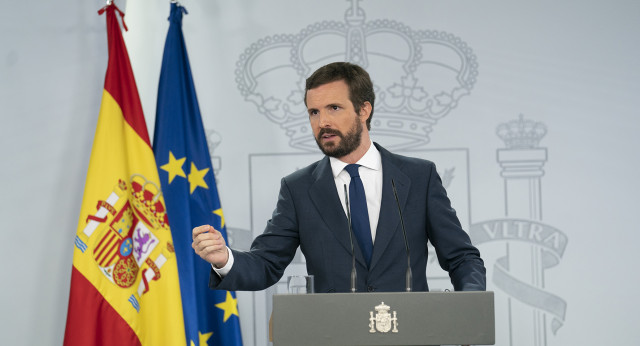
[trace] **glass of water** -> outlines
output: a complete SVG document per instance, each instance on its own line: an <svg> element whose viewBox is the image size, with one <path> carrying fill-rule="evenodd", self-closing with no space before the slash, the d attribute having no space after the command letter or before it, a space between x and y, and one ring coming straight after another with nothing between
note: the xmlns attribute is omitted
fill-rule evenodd
<svg viewBox="0 0 640 346"><path fill-rule="evenodd" d="M287 281L288 289L289 294L301 294L314 293L314 275L294 275L288 277L288 283Z"/></svg>

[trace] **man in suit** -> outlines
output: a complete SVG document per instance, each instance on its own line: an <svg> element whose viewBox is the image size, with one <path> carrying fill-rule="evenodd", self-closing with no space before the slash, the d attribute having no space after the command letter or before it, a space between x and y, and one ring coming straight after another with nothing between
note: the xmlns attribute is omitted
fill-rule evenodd
<svg viewBox="0 0 640 346"><path fill-rule="evenodd" d="M417 291L428 291L426 273L428 240L434 245L441 267L448 272L455 290L486 290L485 268L479 253L463 230L432 162L391 153L370 139L369 132L375 97L371 80L367 72L359 66L339 61L322 67L307 78L305 97L311 127L318 145L326 157L283 178L276 208L263 233L255 239L249 252L230 250L219 232L207 224L193 229L193 247L196 253L212 265L210 287L214 289L235 290L262 290L278 282L299 246L305 257L308 274L315 276L315 292L350 292L351 285L352 255L356 257L357 291L404 291L407 263L406 242L409 246L412 274L411 287ZM406 240L403 234L398 208L402 211L406 232ZM344 191L348 188L349 214ZM354 230L350 234L349 220ZM397 203L394 195L394 188L397 192Z"/></svg>

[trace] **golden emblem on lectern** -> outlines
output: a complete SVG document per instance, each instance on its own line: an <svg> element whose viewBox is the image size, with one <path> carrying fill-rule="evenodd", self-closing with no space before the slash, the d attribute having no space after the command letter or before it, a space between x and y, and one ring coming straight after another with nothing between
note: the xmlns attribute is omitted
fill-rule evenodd
<svg viewBox="0 0 640 346"><path fill-rule="evenodd" d="M376 313L375 317L373 311L370 311L370 321L369 326L370 328L369 333L376 333L376 330L382 333L386 333L390 331L393 333L398 333L397 324L397 315L396 311L393 311L393 318L389 312L390 308L391 307L381 302L381 304L375 307Z"/></svg>

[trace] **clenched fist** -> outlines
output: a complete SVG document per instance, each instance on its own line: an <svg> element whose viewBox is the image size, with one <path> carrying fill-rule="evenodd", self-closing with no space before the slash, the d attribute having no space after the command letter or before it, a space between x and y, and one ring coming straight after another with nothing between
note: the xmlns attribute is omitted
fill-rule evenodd
<svg viewBox="0 0 640 346"><path fill-rule="evenodd" d="M209 225L203 225L192 229L192 248L194 249L195 253L208 262L212 264L217 268L222 268L228 263L229 256L225 241L221 233Z"/></svg>

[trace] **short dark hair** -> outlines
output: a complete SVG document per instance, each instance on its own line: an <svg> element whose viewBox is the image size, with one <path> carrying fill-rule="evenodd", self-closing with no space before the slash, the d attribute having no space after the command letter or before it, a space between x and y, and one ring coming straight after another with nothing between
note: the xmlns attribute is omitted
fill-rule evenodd
<svg viewBox="0 0 640 346"><path fill-rule="evenodd" d="M344 80L348 87L349 91L349 97L353 105L355 111L359 114L360 109L363 104L368 101L371 105L371 112L366 122L367 127L370 131L370 124L374 108L375 94L373 88L373 84L367 71L357 65L346 62L334 62L321 67L314 72L310 77L306 79L306 83L304 101L306 106L306 97L309 90L325 84L337 81Z"/></svg>

